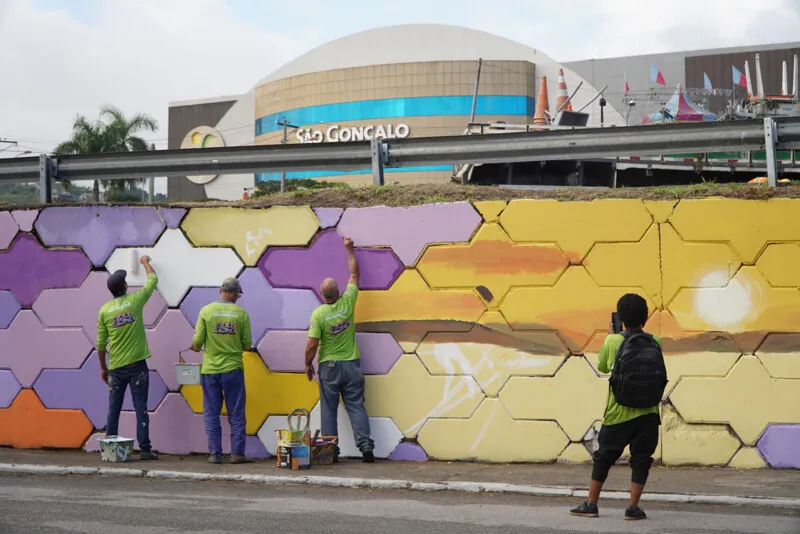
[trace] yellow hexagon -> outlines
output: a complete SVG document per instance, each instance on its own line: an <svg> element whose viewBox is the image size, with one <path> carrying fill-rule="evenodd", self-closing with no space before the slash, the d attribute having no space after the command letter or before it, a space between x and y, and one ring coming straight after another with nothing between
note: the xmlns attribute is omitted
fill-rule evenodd
<svg viewBox="0 0 800 534"><path fill-rule="evenodd" d="M795 330L800 322L800 293L796 289L771 287L756 267L742 267L728 285L722 288L684 289L679 292L668 307L682 328L691 331L726 331L730 333L783 331L788 332Z"/></svg>
<svg viewBox="0 0 800 534"><path fill-rule="evenodd" d="M756 356L743 356L725 378L691 377L683 378L670 395L671 402L685 421L692 423L728 423L745 445L754 445L768 424L785 424L800 423L800 389L795 381L771 378Z"/></svg>
<svg viewBox="0 0 800 534"><path fill-rule="evenodd" d="M661 242L661 255L663 278L662 294L664 303L668 305L680 288L722 288L726 286L741 266L741 261L727 243L702 243L684 242L672 226L664 223L660 226Z"/></svg>
<svg viewBox="0 0 800 534"><path fill-rule="evenodd" d="M800 334L796 333L788 333L782 334L778 333L767 336L762 345L758 348L757 356L769 373L773 378L792 379L800 379Z"/></svg>
<svg viewBox="0 0 800 534"><path fill-rule="evenodd" d="M793 222L800 207L800 199L776 198L765 201L713 198L702 199L680 200L669 220L685 241L729 242L746 264L753 264L766 243L781 241L800 241L800 225Z"/></svg>
<svg viewBox="0 0 800 534"><path fill-rule="evenodd" d="M310 411L317 403L319 396L317 382L309 382L304 374L282 373L271 373L256 352L245 352L243 356L245 371L246 411L246 434L255 435L269 415L280 415L289 413L296 408L304 408ZM195 413L203 413L203 398L201 385L183 385L180 391ZM222 415L228 415L224 401Z"/></svg>
<svg viewBox="0 0 800 534"><path fill-rule="evenodd" d="M570 352L556 332L550 331L515 331L510 327L502 313L495 310L489 310L479 319L478 323L490 330L497 336L501 335L506 337L498 337L497 343L506 346L515 346L523 350L545 355L566 357Z"/></svg>
<svg viewBox="0 0 800 534"><path fill-rule="evenodd" d="M416 268L433 288L473 288L484 285L491 294L486 300L491 306L497 306L511 286L524 286L553 285L569 263L556 246L551 244L514 244L499 224L490 223L482 225L470 243L465 245L444 245L428 247Z"/></svg>
<svg viewBox="0 0 800 534"><path fill-rule="evenodd" d="M675 411L668 407L662 407L662 462L666 465L676 466L685 465L720 466L727 465L741 445L739 439L732 435L729 428L725 425L695 425L685 423Z"/></svg>
<svg viewBox="0 0 800 534"><path fill-rule="evenodd" d="M644 201L645 207L653 217L655 223L666 223L671 215L678 202L677 200L673 201Z"/></svg>
<svg viewBox="0 0 800 534"><path fill-rule="evenodd" d="M660 302L661 280L661 273L659 243L659 225L652 225L641 240L635 243L597 243L582 262L597 285L604 287L642 287L653 301Z"/></svg>
<svg viewBox="0 0 800 534"><path fill-rule="evenodd" d="M734 456L727 466L736 469L756 469L767 468L769 467L767 463L761 455L757 447L742 447Z"/></svg>
<svg viewBox="0 0 800 534"><path fill-rule="evenodd" d="M553 378L524 377L512 377L501 391L499 398L514 419L542 420L555 419L572 442L582 440L593 423L603 417L608 387L607 380L598 376L583 357L569 357Z"/></svg>
<svg viewBox="0 0 800 534"><path fill-rule="evenodd" d="M592 462L592 456L586 447L583 443L570 443L559 457L558 460L559 463L569 463L573 464L584 463Z"/></svg>
<svg viewBox="0 0 800 534"><path fill-rule="evenodd" d="M497 399L486 399L470 419L430 419L420 431L418 440L429 456L442 460L474 460L490 462L549 462L557 459L569 442L565 435L553 421L514 421Z"/></svg>
<svg viewBox="0 0 800 534"><path fill-rule="evenodd" d="M402 272L390 289L378 291L366 290L360 292L356 307L357 328L362 331L391 332L405 350L413 350L428 332L445 331L466 331L470 329L486 309L479 297L471 290L431 290L416 270L408 269Z"/></svg>
<svg viewBox="0 0 800 534"><path fill-rule="evenodd" d="M773 287L791 287L795 288L800 287L800 269L796 266L800 266L800 243L769 244L757 261L757 266L764 276Z"/></svg>
<svg viewBox="0 0 800 534"><path fill-rule="evenodd" d="M416 355L403 354L388 375L375 375L366 377L366 408L371 417L391 417L406 437L414 438L429 418L469 418L485 397L481 389L472 377L453 377L431 376Z"/></svg>
<svg viewBox="0 0 800 534"><path fill-rule="evenodd" d="M278 206L265 209L249 209L228 207L202 208L192 208L180 225L195 246L233 246L247 266L255 266L261 256L268 246L281 245L306 245L314 235L319 227L319 220L310 207L304 206Z"/></svg>
<svg viewBox="0 0 800 534"><path fill-rule="evenodd" d="M630 292L638 293L647 299L650 310L654 309L653 303L641 289L630 287L616 287L612 288L598 287L583 266L571 266L553 287L537 288L531 287L511 289L500 308L513 330L555 330L573 352L579 351L596 332L607 332L612 312L616 310L616 303L623 294Z"/></svg>
<svg viewBox="0 0 800 534"><path fill-rule="evenodd" d="M616 199L596 200L589 202L560 202L556 200L523 200L512 200L500 216L500 222L512 239L517 242L555 242L572 263L579 263L586 255L596 242L635 242L640 240L652 223L652 217L641 200Z"/></svg>
<svg viewBox="0 0 800 534"><path fill-rule="evenodd" d="M495 222L498 220L500 215L507 205L507 201L480 201L476 202L473 202L473 206L477 209L486 223Z"/></svg>

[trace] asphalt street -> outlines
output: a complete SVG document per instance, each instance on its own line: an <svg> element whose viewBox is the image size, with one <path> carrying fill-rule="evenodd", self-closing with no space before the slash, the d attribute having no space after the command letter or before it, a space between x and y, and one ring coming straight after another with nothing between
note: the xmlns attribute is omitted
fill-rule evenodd
<svg viewBox="0 0 800 534"><path fill-rule="evenodd" d="M507 495L354 490L350 489L289 486L280 487L238 483L176 482L151 479L62 476L0 476L0 533L18 534L37 533L126 533L139 534L280 532L284 534L312 532L341 533L363 532L387 534L398 533L477 533L500 527L504 533L534 532L557 533L635 533L657 532L797 534L800 530L800 510L783 510L722 506L648 505L648 520L628 523L622 519L623 502L601 503L601 517L597 519L573 518L567 512L573 501Z"/></svg>

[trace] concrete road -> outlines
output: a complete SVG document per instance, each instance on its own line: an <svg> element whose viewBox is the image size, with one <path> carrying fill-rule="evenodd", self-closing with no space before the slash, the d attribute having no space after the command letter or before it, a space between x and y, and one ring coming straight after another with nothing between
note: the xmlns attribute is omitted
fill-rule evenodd
<svg viewBox="0 0 800 534"><path fill-rule="evenodd" d="M727 507L648 505L649 520L628 523L622 519L623 503L615 502L602 506L600 519L573 518L566 513L573 501L512 496L355 490L334 488L282 487L227 483L161 481L152 479L84 477L0 476L0 532L17 534L40 533L138 534L279 532L285 534L309 532L341 533L364 532L385 534L402 533L483 533L498 526L505 533L537 532L556 533L600 533L657 532L797 534L800 530L800 511Z"/></svg>

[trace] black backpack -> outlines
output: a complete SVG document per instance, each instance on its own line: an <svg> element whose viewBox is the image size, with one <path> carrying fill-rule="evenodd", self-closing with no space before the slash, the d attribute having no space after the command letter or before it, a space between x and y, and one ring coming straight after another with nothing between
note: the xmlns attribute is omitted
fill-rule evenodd
<svg viewBox="0 0 800 534"><path fill-rule="evenodd" d="M633 408L647 408L659 405L667 384L667 372L661 348L653 336L640 330L622 332L624 339L618 349L609 382L610 387L618 404Z"/></svg>

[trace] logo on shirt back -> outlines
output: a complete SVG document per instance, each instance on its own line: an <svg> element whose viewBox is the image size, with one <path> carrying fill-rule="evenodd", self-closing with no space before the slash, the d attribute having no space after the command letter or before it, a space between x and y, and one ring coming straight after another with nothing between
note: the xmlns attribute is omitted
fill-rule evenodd
<svg viewBox="0 0 800 534"><path fill-rule="evenodd" d="M237 332L235 324L226 322L220 322L215 325L213 334L230 335L235 335Z"/></svg>
<svg viewBox="0 0 800 534"><path fill-rule="evenodd" d="M335 324L331 326L330 331L330 335L337 335L347 330L351 323L346 320Z"/></svg>
<svg viewBox="0 0 800 534"><path fill-rule="evenodd" d="M135 317L131 313L128 312L115 316L113 320L113 328L118 328L135 322Z"/></svg>

